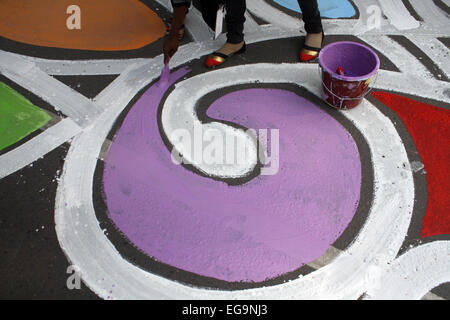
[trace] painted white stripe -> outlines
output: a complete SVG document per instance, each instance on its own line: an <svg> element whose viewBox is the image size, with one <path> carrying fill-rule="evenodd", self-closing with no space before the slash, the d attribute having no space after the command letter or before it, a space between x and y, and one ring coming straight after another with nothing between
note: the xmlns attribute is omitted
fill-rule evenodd
<svg viewBox="0 0 450 320"><path fill-rule="evenodd" d="M75 135L81 131L81 128L70 119L67 118L62 120L33 138L9 152L0 156L0 178L7 176L34 162L73 137Z"/></svg>
<svg viewBox="0 0 450 320"><path fill-rule="evenodd" d="M407 9L404 5L402 1L396 0L378 0L383 12L387 17L392 25L399 30L405 30L417 28L421 25L414 17L413 18Z"/></svg>
<svg viewBox="0 0 450 320"><path fill-rule="evenodd" d="M204 21L200 12L192 5L186 18L185 25L189 33L194 41L206 41L212 39L214 35L213 31L209 27Z"/></svg>
<svg viewBox="0 0 450 320"><path fill-rule="evenodd" d="M274 39L279 39L291 37L297 37L301 36L301 32L295 29L285 29L275 25L263 25L259 26L258 30L251 31L246 33L246 42L251 43Z"/></svg>
<svg viewBox="0 0 450 320"><path fill-rule="evenodd" d="M411 4L415 10L423 19L428 28L434 31L439 32L443 32L450 35L450 29L449 18L447 14L438 7L431 1L415 0L409 0Z"/></svg>
<svg viewBox="0 0 450 320"><path fill-rule="evenodd" d="M376 49L384 54L401 72L414 74L421 77L425 79L431 79L435 77L431 74L428 70L420 61L401 45L397 42L387 36L381 35L364 35L359 37L366 42L370 46Z"/></svg>
<svg viewBox="0 0 450 320"><path fill-rule="evenodd" d="M378 73L378 80L372 85L376 88L388 91L395 91L430 99L442 101L450 104L450 97L449 86L447 82L435 80L436 79L426 79L426 82L422 77L412 74L406 74L382 70Z"/></svg>
<svg viewBox="0 0 450 320"><path fill-rule="evenodd" d="M160 75L163 63L163 57L161 55L155 58L137 62L133 65L129 66L125 71L93 99L95 104L100 108L107 111L117 105L125 105L130 101L130 96L134 96L136 93L136 87L142 87L148 84L147 79L150 77L155 77Z"/></svg>
<svg viewBox="0 0 450 320"><path fill-rule="evenodd" d="M81 126L85 126L95 118L101 110L96 107L91 101L82 95L44 72L35 66L35 64L12 53L0 51L0 72L8 78L51 104L57 110L59 110L74 121Z"/></svg>
<svg viewBox="0 0 450 320"><path fill-rule="evenodd" d="M408 39L417 45L444 73L450 79L450 51L448 47L438 40L433 37L416 34L417 35L407 35Z"/></svg>
<svg viewBox="0 0 450 320"><path fill-rule="evenodd" d="M249 32L253 32L259 29L259 25L258 24L249 13L248 10L245 14L246 22L245 20L244 27L244 31L245 33Z"/></svg>
<svg viewBox="0 0 450 320"><path fill-rule="evenodd" d="M403 300L408 299L421 299L428 291L450 279L450 241L435 241L410 250L395 260L391 264L383 274L378 284L369 290L366 298L371 299L379 299L386 300L399 299Z"/></svg>
<svg viewBox="0 0 450 320"><path fill-rule="evenodd" d="M188 145L185 138L180 144L174 134L180 130L189 131L190 137L203 136L195 134L197 130L220 132L222 137L231 137L235 138L239 145L245 145L245 154L249 155L247 159L242 159L242 163L229 164L208 164L202 161L203 149L198 152L189 153L183 153L184 159L201 171L209 176L228 178L234 178L244 176L253 170L257 163L257 150L258 146L252 137L240 129L218 122L214 122L202 124L196 115L195 111L198 100L203 96L213 91L222 87L240 84L239 80L231 74L227 73L222 75L222 81L217 81L217 76L216 71L199 75L188 79L180 83L176 87L166 100L165 105L162 111L162 125L167 137L173 146L182 145L184 150L191 150L190 141ZM261 73L255 75L246 74L245 83L254 82L260 79Z"/></svg>
<svg viewBox="0 0 450 320"><path fill-rule="evenodd" d="M36 64L37 67L49 75L112 75L119 74L125 70L129 66L144 60L143 58L129 59L118 59L96 60L56 60L46 59L24 56L20 56Z"/></svg>
<svg viewBox="0 0 450 320"><path fill-rule="evenodd" d="M158 3L167 9L167 10L172 11L171 1L169 0L156 0L157 4Z"/></svg>
<svg viewBox="0 0 450 320"><path fill-rule="evenodd" d="M127 68L132 65L148 60L147 58L117 59L104 59L98 60L94 59L86 60L57 60L33 57L14 53L16 56L36 65L41 70L50 75L113 75L122 73Z"/></svg>

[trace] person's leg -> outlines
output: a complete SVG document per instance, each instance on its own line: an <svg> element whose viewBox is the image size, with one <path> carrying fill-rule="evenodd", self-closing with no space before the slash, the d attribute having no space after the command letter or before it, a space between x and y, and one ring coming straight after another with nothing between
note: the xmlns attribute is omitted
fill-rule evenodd
<svg viewBox="0 0 450 320"><path fill-rule="evenodd" d="M299 5L302 13L303 20L305 24L305 32L315 34L323 32L322 26L320 12L319 12L317 0L298 0Z"/></svg>
<svg viewBox="0 0 450 320"><path fill-rule="evenodd" d="M233 44L237 44L241 43L244 39L244 27L246 7L246 0L226 0L225 2L226 12L225 21L227 28L227 42Z"/></svg>
<svg viewBox="0 0 450 320"><path fill-rule="evenodd" d="M246 7L246 0L225 0L226 15L225 20L227 31L227 42L218 50L207 58L206 65L209 67L217 66L225 61L226 57L238 52L242 52L245 50L244 45L245 45L244 38L244 27Z"/></svg>
<svg viewBox="0 0 450 320"><path fill-rule="evenodd" d="M227 42L216 52L219 52L228 55L232 54L241 49L244 43L244 28L246 5L246 0L225 0L225 5L226 11L225 22L227 30Z"/></svg>
<svg viewBox="0 0 450 320"><path fill-rule="evenodd" d="M302 12L302 15L305 26L305 30L307 34L303 48L300 54L300 59L303 61L308 61L314 58L318 55L318 50L311 50L317 48L321 48L322 44L323 36L323 28L322 26L320 12L319 12L317 0L298 0L299 5Z"/></svg>

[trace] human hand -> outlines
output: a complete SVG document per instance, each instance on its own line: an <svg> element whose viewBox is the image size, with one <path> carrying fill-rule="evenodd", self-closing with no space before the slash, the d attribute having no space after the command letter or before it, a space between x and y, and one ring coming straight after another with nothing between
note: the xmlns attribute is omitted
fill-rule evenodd
<svg viewBox="0 0 450 320"><path fill-rule="evenodd" d="M164 43L163 47L164 59L164 64L168 64L173 55L177 52L179 45L179 41L177 36L175 35L169 34L165 40Z"/></svg>

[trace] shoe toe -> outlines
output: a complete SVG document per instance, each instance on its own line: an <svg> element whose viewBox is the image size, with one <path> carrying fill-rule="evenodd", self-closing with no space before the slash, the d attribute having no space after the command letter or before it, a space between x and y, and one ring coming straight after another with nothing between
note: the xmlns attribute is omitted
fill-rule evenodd
<svg viewBox="0 0 450 320"><path fill-rule="evenodd" d="M220 65L222 62L216 60L216 59L209 57L207 58L205 63L207 67L214 67Z"/></svg>
<svg viewBox="0 0 450 320"><path fill-rule="evenodd" d="M306 62L312 60L318 56L316 55L312 55L304 53L301 52L300 55L300 59L302 62Z"/></svg>

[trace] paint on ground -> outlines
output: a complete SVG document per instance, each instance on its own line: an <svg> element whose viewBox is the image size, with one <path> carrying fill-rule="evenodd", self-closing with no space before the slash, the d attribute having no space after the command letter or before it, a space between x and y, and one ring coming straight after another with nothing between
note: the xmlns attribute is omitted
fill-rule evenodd
<svg viewBox="0 0 450 320"><path fill-rule="evenodd" d="M16 41L39 46L74 49L111 51L120 50L130 50L140 48L157 40L165 35L165 26L162 20L150 9L138 0L79 0L74 3L80 8L80 22L81 29L68 29L66 21L71 15L66 13L67 8L75 2L68 0L40 0L38 7L34 1L16 0L3 0L1 4L0 17L0 34L4 37Z"/></svg>
<svg viewBox="0 0 450 320"><path fill-rule="evenodd" d="M10 146L19 141L31 133L45 125L51 118L49 115L34 105L24 97L14 90L2 82L0 82L0 150Z"/></svg>
<svg viewBox="0 0 450 320"><path fill-rule="evenodd" d="M172 162L169 150L161 139L157 118L157 108L166 88L185 74L182 70L170 75L168 84L159 83L148 89L129 112L117 133L106 158L103 179L106 202L110 217L122 233L143 252L161 262L189 272L226 281L264 281L297 269L323 255L345 230L355 214L359 202L361 183L361 165L357 146L352 137L334 118L309 101L292 92L278 89L247 89L227 94L216 100L207 111L208 117L234 122L249 128L280 128L280 171L274 176L259 176L242 185L234 186L202 176Z"/></svg>
<svg viewBox="0 0 450 320"><path fill-rule="evenodd" d="M356 13L354 8L352 4L347 0L318 0L319 10L322 17L327 18L349 18L353 17ZM301 13L297 0L272 0L282 6L288 9L296 12Z"/></svg>
<svg viewBox="0 0 450 320"><path fill-rule="evenodd" d="M409 132L422 159L427 182L428 195L426 213L423 221L421 233L423 237L438 235L450 234L450 198L447 193L450 188L450 110L440 108L405 97L399 95L383 92L372 92L373 96L397 113Z"/></svg>

